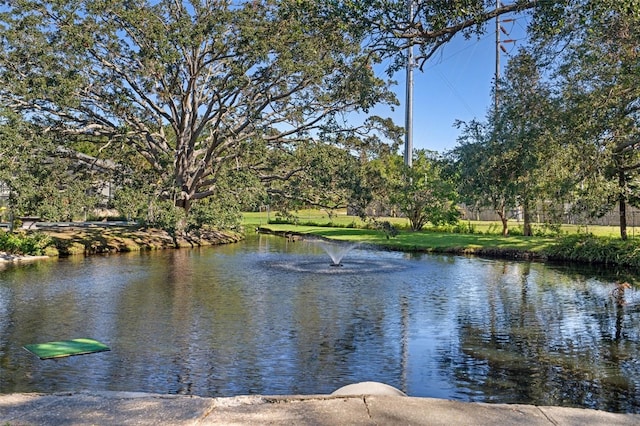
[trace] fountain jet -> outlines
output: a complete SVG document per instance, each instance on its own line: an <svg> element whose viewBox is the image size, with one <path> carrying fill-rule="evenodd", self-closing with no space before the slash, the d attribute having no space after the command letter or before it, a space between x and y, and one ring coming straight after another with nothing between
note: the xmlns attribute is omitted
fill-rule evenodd
<svg viewBox="0 0 640 426"><path fill-rule="evenodd" d="M319 244L329 256L333 262L329 266L335 267L339 267L343 266L341 262L344 256L359 244L350 244L334 243L326 241L320 241Z"/></svg>

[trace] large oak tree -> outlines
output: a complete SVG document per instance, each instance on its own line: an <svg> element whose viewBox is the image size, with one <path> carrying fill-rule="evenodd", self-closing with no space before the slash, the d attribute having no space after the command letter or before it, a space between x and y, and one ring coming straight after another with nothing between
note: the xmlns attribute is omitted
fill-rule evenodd
<svg viewBox="0 0 640 426"><path fill-rule="evenodd" d="M257 139L274 149L317 133L339 113L367 109L387 96L385 86L371 71L373 56L362 49L364 29L340 13L339 4L299 0L236 2L225 0L156 1L12 0L3 2L0 17L0 102L58 137L66 155L72 155L79 139L100 145L93 150L94 158L126 158L117 154L125 151L142 157L148 162L148 179L162 183L163 194L188 211L193 200L203 199L215 193L218 176L228 165L241 164L244 151ZM94 161L80 154L77 158Z"/></svg>

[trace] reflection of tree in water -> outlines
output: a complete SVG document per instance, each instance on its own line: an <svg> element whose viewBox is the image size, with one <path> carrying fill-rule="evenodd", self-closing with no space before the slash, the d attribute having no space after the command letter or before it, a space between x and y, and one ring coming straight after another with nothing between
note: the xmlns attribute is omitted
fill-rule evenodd
<svg viewBox="0 0 640 426"><path fill-rule="evenodd" d="M484 286L485 307L471 302L461 305L457 317L460 329L458 345L451 359L440 361L449 364L454 363L453 373L461 388L460 392L473 400L595 407L615 411L640 412L640 385L637 381L640 375L638 344L640 340L637 327L640 316L638 306L615 304L609 296L609 289L597 281L584 279L571 285L568 277L527 263L509 263L493 267L491 276L478 285ZM552 274L541 278L540 273Z"/></svg>
<svg viewBox="0 0 640 426"><path fill-rule="evenodd" d="M302 287L293 302L296 306L293 310L298 318L293 318L301 333L296 337L297 361L301 364L291 370L296 376L296 382L301 389L313 387L309 381L315 381L315 387L321 392L330 392L344 385L360 381L374 380L386 382L391 385L399 387L401 379L400 342L388 335L398 333L393 324L398 324L400 307L372 294L349 292L336 294L335 289L321 284ZM395 382L390 382L389 377L397 377Z"/></svg>
<svg viewBox="0 0 640 426"><path fill-rule="evenodd" d="M245 359L255 361L255 342L258 331L253 325L253 317L245 296L232 280L210 280L211 276L220 272L217 264L198 262L198 250L176 250L154 254L146 270L148 275L139 280L132 281L121 294L116 323L116 336L112 339L118 342L119 353L127 362L127 366L119 366L111 373L116 377L125 367L129 377L123 378L150 392L166 392L184 394L210 394L226 395L233 394L241 385L228 378L242 376L238 371L248 369L247 365L239 362L238 346L246 346ZM157 389L158 383L167 388Z"/></svg>

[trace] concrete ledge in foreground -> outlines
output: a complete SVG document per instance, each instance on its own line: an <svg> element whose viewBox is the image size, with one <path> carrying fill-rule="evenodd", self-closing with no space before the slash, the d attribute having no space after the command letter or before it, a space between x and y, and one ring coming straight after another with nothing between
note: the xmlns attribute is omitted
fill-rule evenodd
<svg viewBox="0 0 640 426"><path fill-rule="evenodd" d="M159 425L290 425L492 425L640 425L640 414L618 414L586 409L521 405L470 403L428 398L371 395L337 396L242 396L226 398L215 398L119 392L59 393L57 394L14 394L0 395L0 422L3 426L34 425Z"/></svg>

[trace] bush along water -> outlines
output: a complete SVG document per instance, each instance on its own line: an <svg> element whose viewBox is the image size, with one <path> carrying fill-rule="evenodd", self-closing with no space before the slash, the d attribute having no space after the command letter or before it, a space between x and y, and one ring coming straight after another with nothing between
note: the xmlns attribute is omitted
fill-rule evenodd
<svg viewBox="0 0 640 426"><path fill-rule="evenodd" d="M37 232L32 233L16 232L0 232L0 251L18 255L44 255L46 247L52 244L52 240L48 235Z"/></svg>
<svg viewBox="0 0 640 426"><path fill-rule="evenodd" d="M634 240L628 240L624 241L616 238L597 237L591 234L579 234L559 237L556 243L545 249L545 255L550 260L574 261L585 263L595 263L611 265L629 266L636 268L640 268L640 244Z"/></svg>

